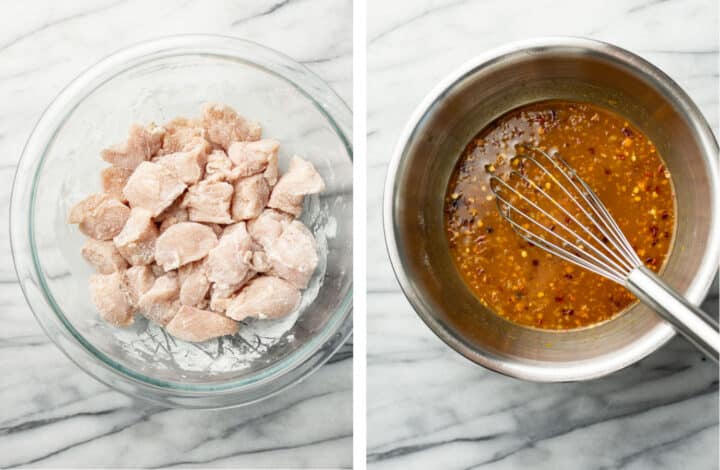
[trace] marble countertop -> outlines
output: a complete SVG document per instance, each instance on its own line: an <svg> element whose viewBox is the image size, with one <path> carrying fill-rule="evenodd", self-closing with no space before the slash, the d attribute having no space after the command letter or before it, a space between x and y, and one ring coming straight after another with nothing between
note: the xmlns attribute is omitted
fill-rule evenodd
<svg viewBox="0 0 720 470"><path fill-rule="evenodd" d="M368 463L372 469L440 468L445 469L668 469L718 469L718 369L678 337L647 359L609 377L584 383L534 384L512 379L477 367L450 350L420 321L398 288L384 249L381 214L381 200L386 168L398 134L416 105L444 75L473 55L506 42L541 35L570 35L591 37L612 42L636 52L662 68L682 86L698 104L716 132L718 128L718 6L714 0L623 0L584 2L569 0L526 0L487 2L426 0L399 2L370 0L368 14L368 270ZM709 312L718 313L718 297L716 288L702 307Z"/></svg>
<svg viewBox="0 0 720 470"><path fill-rule="evenodd" d="M24 301L13 270L7 229L0 232L0 301L3 323L0 335L0 468L23 466L66 468L199 466L204 467L295 467L329 468L352 466L352 344L348 344L316 373L286 393L251 407L220 411L171 410L130 399L102 385L78 369L46 338ZM62 88L81 71L117 49L158 36L185 33L218 33L250 39L281 51L305 64L331 84L349 104L352 96L352 1L329 0L232 2L109 0L81 0L70 2L8 0L0 5L0 202L0 217L7 221L12 176L23 145L40 114Z"/></svg>

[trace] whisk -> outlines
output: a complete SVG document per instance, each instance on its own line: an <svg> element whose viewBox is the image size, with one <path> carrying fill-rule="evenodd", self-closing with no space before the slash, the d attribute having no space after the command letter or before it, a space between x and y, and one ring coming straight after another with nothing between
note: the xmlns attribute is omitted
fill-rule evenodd
<svg viewBox="0 0 720 470"><path fill-rule="evenodd" d="M642 302L654 310L700 350L717 363L720 352L720 338L717 321L690 303L645 266L616 222L598 196L564 159L556 153L551 154L537 147L523 146L519 150L513 170L504 178L491 174L490 187L495 195L500 214L522 238L552 254L624 286Z"/></svg>

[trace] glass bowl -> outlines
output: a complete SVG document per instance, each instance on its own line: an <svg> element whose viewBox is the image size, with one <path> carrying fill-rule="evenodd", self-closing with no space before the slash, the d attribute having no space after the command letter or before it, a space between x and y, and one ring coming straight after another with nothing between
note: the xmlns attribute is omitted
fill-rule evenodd
<svg viewBox="0 0 720 470"><path fill-rule="evenodd" d="M221 36L183 35L146 42L111 55L76 78L48 107L28 139L15 176L11 202L11 242L16 271L27 300L36 318L53 342L78 366L107 385L122 392L174 406L201 408L237 406L263 399L301 380L330 358L352 331L352 176L351 113L345 103L324 82L300 64L279 53L250 42ZM87 281L93 270L80 256L84 236L66 222L70 207L85 196L100 190L99 171L107 165L99 156L101 149L125 139L130 123L165 122L177 116L197 117L204 101L231 105L238 113L261 124L264 136L280 140L280 169L285 170L290 155L297 154L311 160L328 186L321 195L307 198L302 218L317 237L321 262L306 292L298 314L284 320L247 322L239 335L194 345L176 340L138 316L131 329L114 328L100 319L90 298Z"/></svg>

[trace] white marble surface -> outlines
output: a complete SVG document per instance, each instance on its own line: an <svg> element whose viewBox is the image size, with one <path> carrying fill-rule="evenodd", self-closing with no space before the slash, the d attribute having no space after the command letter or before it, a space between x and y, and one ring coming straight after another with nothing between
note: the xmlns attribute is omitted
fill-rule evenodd
<svg viewBox="0 0 720 470"><path fill-rule="evenodd" d="M644 56L670 74L696 101L714 128L718 130L718 3L714 0L642 0L578 1L574 0L450 1L426 0L397 2L369 1L368 62L368 201L368 461L372 469L443 468L582 470L605 469L718 469L718 371L679 338L642 362L609 377L586 383L542 385L513 380L473 365L444 346L417 317L400 292L385 253L381 221L381 198L387 163L398 134L412 110L439 79L473 55L505 42L540 35L569 35L588 36L616 43ZM717 290L703 307L717 315Z"/></svg>
<svg viewBox="0 0 720 470"><path fill-rule="evenodd" d="M111 390L80 371L46 338L25 304L12 267L7 229L0 232L0 300L2 324L0 339L0 467L142 467L189 466L234 468L249 467L350 467L352 460L352 344L346 345L330 362L301 384L286 393L252 407L221 411L170 410L132 400ZM75 0L71 2L7 0L0 3L0 215L7 221L12 175L24 143L38 117L51 100L77 73L119 48L156 36L184 33L219 33L250 39L279 50L306 64L334 87L349 104L352 96L352 2L348 0L214 1Z"/></svg>

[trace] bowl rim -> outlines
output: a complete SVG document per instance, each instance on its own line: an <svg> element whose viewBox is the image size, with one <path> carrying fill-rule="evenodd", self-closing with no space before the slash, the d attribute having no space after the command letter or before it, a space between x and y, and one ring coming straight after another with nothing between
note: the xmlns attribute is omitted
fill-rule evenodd
<svg viewBox="0 0 720 470"><path fill-rule="evenodd" d="M467 61L438 82L415 108L400 135L388 166L383 197L383 225L386 247L393 271L403 293L421 320L447 345L474 363L508 376L536 382L562 382L594 379L610 374L642 359L662 346L675 335L675 331L667 322L660 322L636 340L620 350L589 360L566 362L550 368L545 362L512 358L476 350L435 322L432 312L427 312L413 294L398 248L395 229L394 195L400 167L409 143L426 114L446 93L476 71L507 56L520 53L540 54L549 49L584 49L601 56L613 58L641 73L654 86L662 90L673 104L681 109L693 124L704 152L711 188L712 199L710 233L720 234L720 183L718 175L718 144L706 119L695 103L675 81L656 66L640 56L613 44L589 38L569 36L542 36L508 43L491 49ZM710 288L718 268L716 260L720 257L720 236L710 237L705 256L685 294L690 302L697 305L702 302Z"/></svg>
<svg viewBox="0 0 720 470"><path fill-rule="evenodd" d="M44 165L47 146L70 114L93 92L117 75L158 59L191 55L221 57L248 66L253 66L286 82L311 102L329 123L344 146L352 164L353 151L349 127L352 120L352 113L347 105L328 84L302 64L279 52L251 41L228 36L200 34L188 34L160 37L138 43L112 53L79 74L56 96L40 117L27 140L16 169L10 201L10 234L13 263L24 296L34 316L47 335L69 359L90 375L117 390L166 404L194 407L238 406L266 398L296 383L327 361L352 334L352 278L344 297L328 322L316 336L278 362L242 378L218 384L195 383L191 384L153 378L122 365L84 339L65 317L47 286L37 255L33 225L35 205L36 181ZM246 401L238 400L238 394L248 389L254 389L255 395ZM199 399L215 396L223 397L211 403L199 403ZM119 376L131 383L124 386L115 382ZM49 309L53 315L40 315L38 309ZM29 250L30 256L21 256L21 247ZM29 213L23 213L27 208L22 202L29 202ZM93 364L80 362L87 357ZM85 357L78 357L79 351L85 352Z"/></svg>

